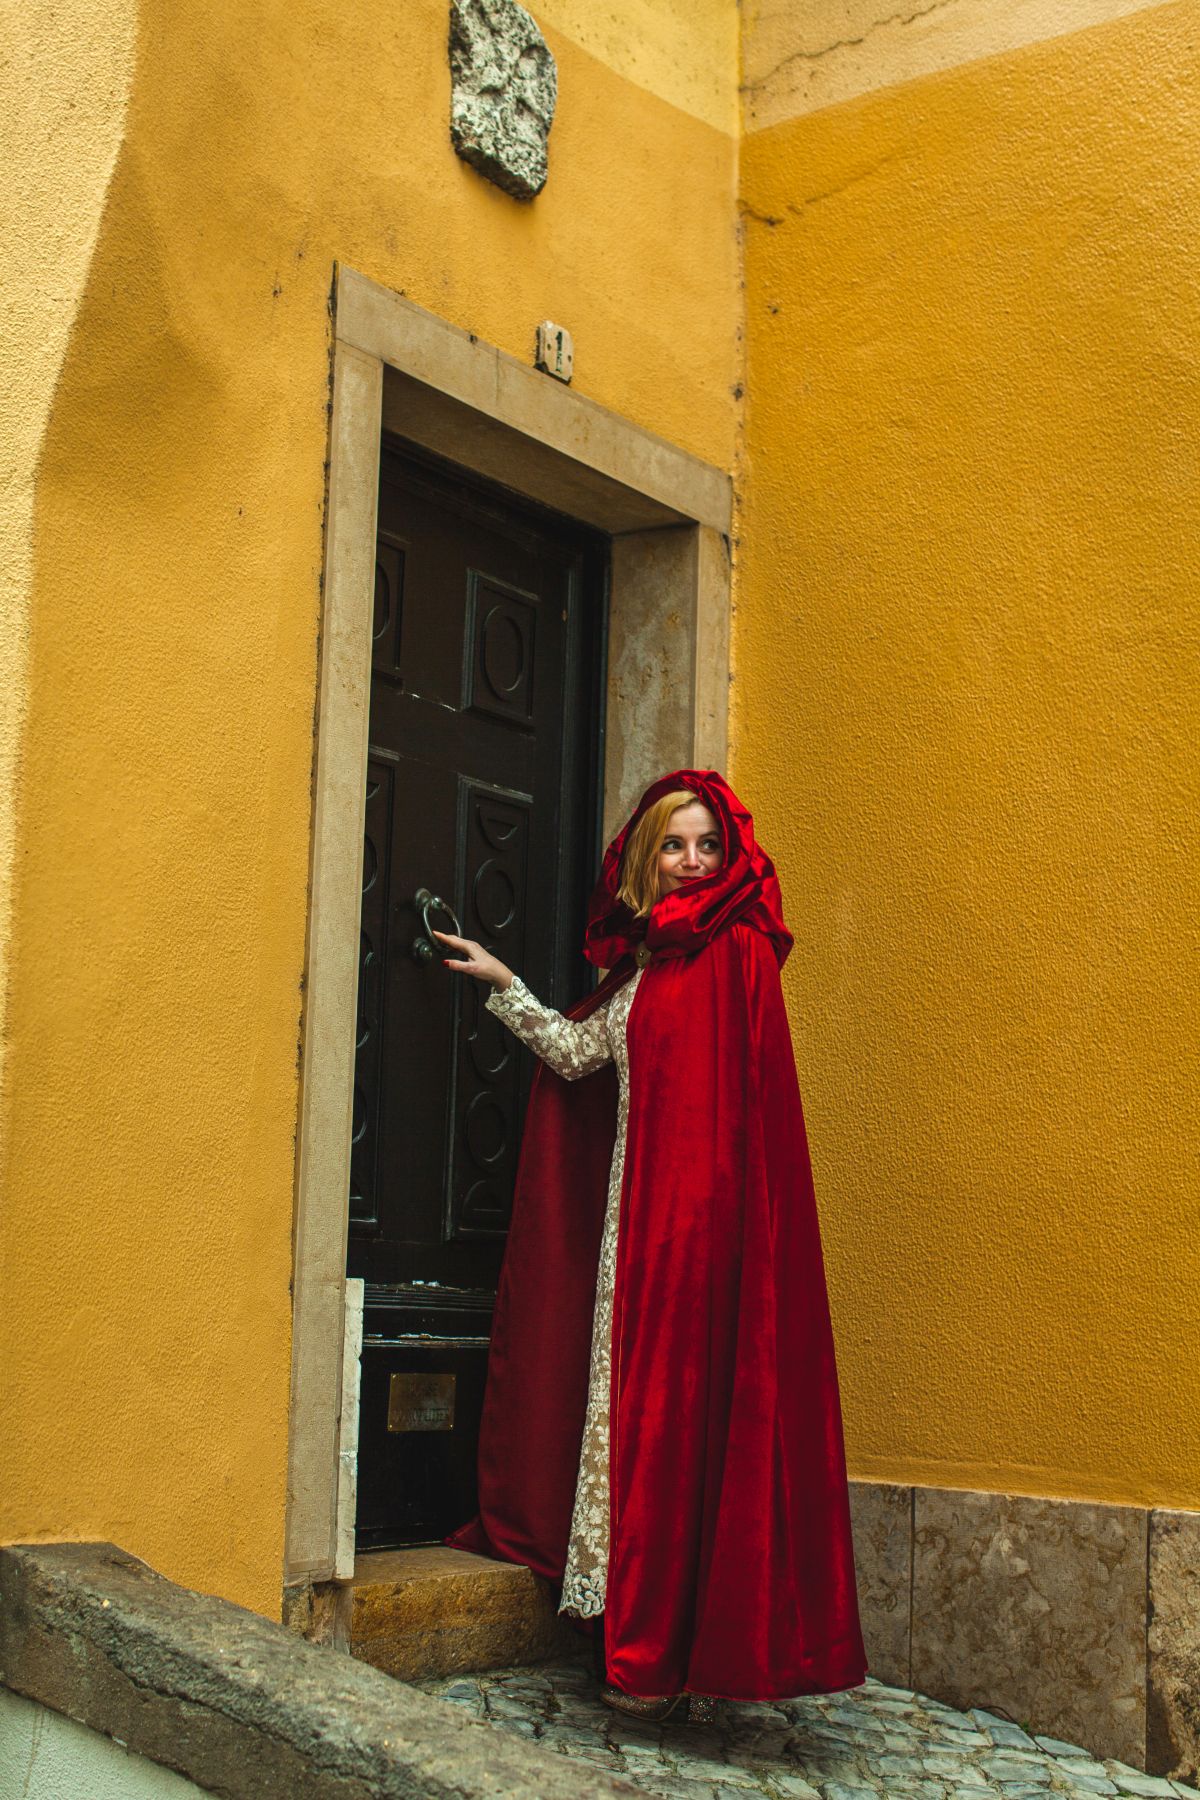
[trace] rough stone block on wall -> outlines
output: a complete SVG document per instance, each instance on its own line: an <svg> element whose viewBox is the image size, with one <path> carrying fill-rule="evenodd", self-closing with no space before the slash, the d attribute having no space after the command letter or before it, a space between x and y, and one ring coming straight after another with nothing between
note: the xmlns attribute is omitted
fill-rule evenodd
<svg viewBox="0 0 1200 1800"><path fill-rule="evenodd" d="M531 15L514 0L452 0L450 34L452 86L451 135L456 152L487 178L518 199L532 199L544 185L547 177L547 142L557 100L557 72L554 58Z"/></svg>
<svg viewBox="0 0 1200 1800"><path fill-rule="evenodd" d="M1045 1734L1087 1747L1093 1754L1143 1766L1146 1738L1145 1669L1147 1513L1141 1508L1003 1494L915 1488L911 1686L959 1705L988 1705Z"/></svg>

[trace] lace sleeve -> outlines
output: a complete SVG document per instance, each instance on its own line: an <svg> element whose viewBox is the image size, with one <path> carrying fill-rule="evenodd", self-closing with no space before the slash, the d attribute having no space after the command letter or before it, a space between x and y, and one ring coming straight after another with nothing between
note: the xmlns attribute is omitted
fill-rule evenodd
<svg viewBox="0 0 1200 1800"><path fill-rule="evenodd" d="M598 1008L585 1019L574 1021L540 1002L517 976L507 990L493 989L485 1003L487 1009L493 1013L559 1075L571 1080L587 1075L613 1059L606 1031L607 1004Z"/></svg>

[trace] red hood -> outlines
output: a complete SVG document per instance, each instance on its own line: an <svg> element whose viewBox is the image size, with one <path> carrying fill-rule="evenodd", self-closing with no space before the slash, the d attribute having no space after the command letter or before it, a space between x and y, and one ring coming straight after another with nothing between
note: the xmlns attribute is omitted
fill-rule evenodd
<svg viewBox="0 0 1200 1800"><path fill-rule="evenodd" d="M584 952L592 963L611 970L643 942L658 956L690 955L707 945L713 936L739 920L768 935L781 966L795 941L783 920L781 892L773 863L754 839L752 816L717 771L681 769L665 775L648 787L628 821L606 850L600 876L589 903ZM711 874L699 876L659 899L646 919L638 919L617 896L621 855L630 831L649 805L677 788L695 792L718 820L724 843L723 867Z"/></svg>

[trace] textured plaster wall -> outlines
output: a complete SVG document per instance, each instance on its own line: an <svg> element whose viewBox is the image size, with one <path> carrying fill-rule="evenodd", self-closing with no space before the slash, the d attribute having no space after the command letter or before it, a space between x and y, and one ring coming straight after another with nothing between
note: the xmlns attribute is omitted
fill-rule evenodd
<svg viewBox="0 0 1200 1800"><path fill-rule="evenodd" d="M616 72L681 109L731 135L739 131L739 6L727 0L618 0L617 4L595 4L595 0L541 0L533 9L538 22L568 36L575 45Z"/></svg>
<svg viewBox="0 0 1200 1800"><path fill-rule="evenodd" d="M0 1171L4 1165L8 1033L6 1027L21 738L26 714L36 475L57 382L88 269L121 136L133 68L134 6L87 0L30 0L5 14L6 49L0 81L0 163L8 173L0 206L0 387L5 399L0 431Z"/></svg>
<svg viewBox="0 0 1200 1800"><path fill-rule="evenodd" d="M1198 49L1195 5L1167 5L778 122L744 141L748 404L735 631L734 775L779 857L797 948L786 971L829 1258L851 1470L856 1477L1200 1507L1200 1184L1196 1160L1197 563L1200 276Z"/></svg>
<svg viewBox="0 0 1200 1800"><path fill-rule="evenodd" d="M898 23L825 7L748 10L746 144L746 421L732 767L780 858L798 944L788 974L838 1329L853 1474L1199 1506L1198 1205L1192 1135L1195 947L1186 858L1195 806L1196 162L1194 6L1164 5L1041 44L1061 5L954 3L941 24L980 33L917 51ZM734 0L552 0L538 13L560 62L549 186L531 207L487 187L448 147L444 4L179 9L37 5L22 8L0 125L11 141L5 311L5 482L0 488L0 795L0 948L11 916L0 1282L0 1537L113 1537L178 1579L275 1611L283 1529L292 1184L323 498L331 265L340 259L522 358L542 316L572 327L579 390L723 467L732 464L737 423ZM818 83L775 73L798 48ZM1089 18L1129 11L1122 0L1080 0Z"/></svg>
<svg viewBox="0 0 1200 1800"><path fill-rule="evenodd" d="M328 397L330 278L337 258L524 359L545 316L574 330L577 389L713 462L730 465L734 438L735 196L734 67L715 88L711 74L736 28L733 0L689 9L689 56L649 38L622 72L608 64L591 7L556 2L544 22L560 66L548 188L528 206L485 184L449 148L445 0L336 6L320 0L188 11L145 0L124 137L43 436L33 521L29 694L10 1020L13 1089L0 1317L1 1536L113 1538L173 1578L275 1612L281 1571L288 1391L290 1242Z"/></svg>

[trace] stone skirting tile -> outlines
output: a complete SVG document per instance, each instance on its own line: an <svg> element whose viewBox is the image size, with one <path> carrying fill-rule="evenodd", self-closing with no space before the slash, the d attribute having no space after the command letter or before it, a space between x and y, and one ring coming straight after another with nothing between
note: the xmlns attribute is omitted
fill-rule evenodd
<svg viewBox="0 0 1200 1800"><path fill-rule="evenodd" d="M1194 1786L1200 1782L1200 1513L1157 1509L1150 1513L1147 1699L1147 1765L1152 1771Z"/></svg>
<svg viewBox="0 0 1200 1800"><path fill-rule="evenodd" d="M859 1606L869 1670L876 1680L902 1687L910 1687L912 1539L912 1488L879 1482L857 1481L849 1483Z"/></svg>
<svg viewBox="0 0 1200 1800"><path fill-rule="evenodd" d="M1155 1775L1194 1785L1200 1777L1200 1513L1011 1494L851 1481L850 1492L860 1610L871 1676L959 1706L997 1711L1037 1733L1081 1744L1098 1757L1115 1758Z"/></svg>
<svg viewBox="0 0 1200 1800"><path fill-rule="evenodd" d="M1025 1496L916 1487L914 1497L913 1686L957 1704L996 1707L1043 1733L1083 1745L1095 1754L1142 1764L1145 1746L1146 1512L1138 1508Z"/></svg>

